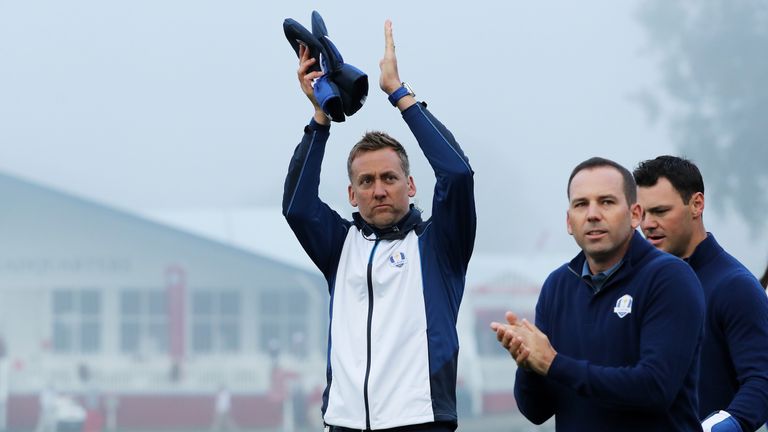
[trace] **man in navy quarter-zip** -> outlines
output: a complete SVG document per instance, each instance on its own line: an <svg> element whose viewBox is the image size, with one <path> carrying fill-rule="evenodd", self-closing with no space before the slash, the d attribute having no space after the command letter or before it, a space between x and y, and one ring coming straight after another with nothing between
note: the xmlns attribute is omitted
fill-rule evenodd
<svg viewBox="0 0 768 432"><path fill-rule="evenodd" d="M327 279L331 298L327 377L322 409L324 422L331 430L454 431L457 426L455 389L458 351L456 321L464 287L466 270L473 248L476 224L472 168L451 133L426 109L426 104L418 103L409 87L400 81L390 21L385 22L385 53L381 63L380 87L399 110L435 172L436 179L431 218L423 221L419 210L408 203L417 192L404 147L384 132L368 132L351 150L347 164L349 179L349 202L358 209L351 222L341 217L318 198L320 170L331 123L314 96L312 82L323 74L309 71L315 62L306 48L300 47L298 76L302 90L314 106L314 115L293 155L285 183L283 213L302 246Z"/></svg>
<svg viewBox="0 0 768 432"><path fill-rule="evenodd" d="M632 174L618 163L602 158L590 158L575 167L568 181L567 229L582 250L573 260L552 272L544 283L536 306L535 325L508 312L505 323L490 323L503 347L508 350L518 364L514 389L516 401L521 413L537 425L555 416L556 431L655 431L702 431L698 417L696 385L704 317L704 299L698 279L686 263L651 246L636 230L642 215Z"/></svg>
<svg viewBox="0 0 768 432"><path fill-rule="evenodd" d="M702 419L713 414L703 422L705 431L714 430L724 432L755 431L768 420L768 298L754 275L719 245L714 236L706 231L702 220L705 204L703 179L697 166L688 160L673 156L660 156L654 159L641 162L633 172L638 188L638 201L645 210L641 226L647 240L655 247L686 260L696 273L702 285L706 303L706 316L699 382L699 415Z"/></svg>

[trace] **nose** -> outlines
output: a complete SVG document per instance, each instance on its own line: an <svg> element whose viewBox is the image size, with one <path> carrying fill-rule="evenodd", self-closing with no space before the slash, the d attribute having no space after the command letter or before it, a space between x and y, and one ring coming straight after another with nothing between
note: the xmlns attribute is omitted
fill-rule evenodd
<svg viewBox="0 0 768 432"><path fill-rule="evenodd" d="M377 199L382 199L387 196L386 195L386 191L385 186L383 182L379 180L376 180L374 184L374 197Z"/></svg>
<svg viewBox="0 0 768 432"><path fill-rule="evenodd" d="M643 216L641 220L641 229L644 231L652 231L658 227L658 221L651 215L647 212L643 211Z"/></svg>
<svg viewBox="0 0 768 432"><path fill-rule="evenodd" d="M598 203L590 203L587 210L587 220L591 222L599 221L602 218Z"/></svg>

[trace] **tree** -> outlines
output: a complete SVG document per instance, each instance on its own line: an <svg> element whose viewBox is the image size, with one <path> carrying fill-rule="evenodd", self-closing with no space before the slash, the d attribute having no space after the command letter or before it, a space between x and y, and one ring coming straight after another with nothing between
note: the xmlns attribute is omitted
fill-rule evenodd
<svg viewBox="0 0 768 432"><path fill-rule="evenodd" d="M650 0L643 3L637 17L647 30L652 48L660 60L664 91L673 104L672 125L673 138L682 154L692 158L704 173L708 195L715 195L715 207L721 211L731 204L757 233L766 227L768 199L768 2L761 0L707 0L685 1Z"/></svg>

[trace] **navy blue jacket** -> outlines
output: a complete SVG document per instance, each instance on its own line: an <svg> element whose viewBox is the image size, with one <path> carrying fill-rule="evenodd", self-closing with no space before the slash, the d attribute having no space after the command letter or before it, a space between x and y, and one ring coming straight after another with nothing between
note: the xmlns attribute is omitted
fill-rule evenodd
<svg viewBox="0 0 768 432"><path fill-rule="evenodd" d="M725 410L738 420L745 431L755 431L768 420L768 298L757 280L748 270L717 243L713 235L709 234L707 238L698 245L688 261L701 281L706 301L706 313L705 334L702 346L699 392L700 406L699 412L701 419L717 410Z"/></svg>
<svg viewBox="0 0 768 432"><path fill-rule="evenodd" d="M419 210L413 209L395 225L383 230L370 226L356 213L351 221L342 218L318 197L319 175L330 127L311 122L294 154L285 183L283 213L302 246L326 278L331 294L327 378L322 411L326 424L357 429L384 429L438 421L457 422L455 393L458 350L456 320L463 293L467 266L473 249L476 223L472 170L467 159L451 134L422 104L415 104L401 113L434 171L436 178L431 218L423 222Z"/></svg>
<svg viewBox="0 0 768 432"><path fill-rule="evenodd" d="M687 431L700 430L696 389L704 314L704 300L700 284L693 271L684 261L654 248L636 231L622 264L609 278L597 295L580 274L586 257L583 252L553 272L544 283L536 308L536 324L548 337L557 354L546 377L519 368L516 375L515 396L520 412L537 425L555 415L557 431Z"/></svg>

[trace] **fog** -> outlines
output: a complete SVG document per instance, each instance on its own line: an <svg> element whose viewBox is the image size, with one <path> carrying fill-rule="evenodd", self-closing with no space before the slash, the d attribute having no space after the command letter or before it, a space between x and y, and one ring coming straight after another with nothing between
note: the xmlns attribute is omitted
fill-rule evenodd
<svg viewBox="0 0 768 432"><path fill-rule="evenodd" d="M539 284L550 267L579 251L565 229L566 184L571 168L591 155L611 158L631 169L641 160L677 152L664 99L648 100L648 93L661 93L660 67L636 14L641 1L562 2L484 1L468 3L406 2L291 2L142 0L117 2L79 1L0 1L0 173L177 229L313 270L278 213L287 165L313 110L297 85L297 60L283 35L282 21L289 16L309 27L311 10L319 10L345 60L368 73L372 89L363 110L332 128L320 187L321 197L344 216L353 212L347 201L346 153L366 130L384 130L401 140L409 151L417 189L416 203L429 213L434 176L406 126L378 87L378 63L383 53L383 22L392 19L400 75L456 137L475 171L478 230L471 281L479 283L502 277L504 264L519 256L537 258L514 269ZM756 273L763 271L768 255L765 232L756 232L731 210L723 214L706 211L707 227L727 249ZM703 171L705 183L723 173ZM4 213L17 203L1 203ZM5 226L0 233L23 229Z"/></svg>

